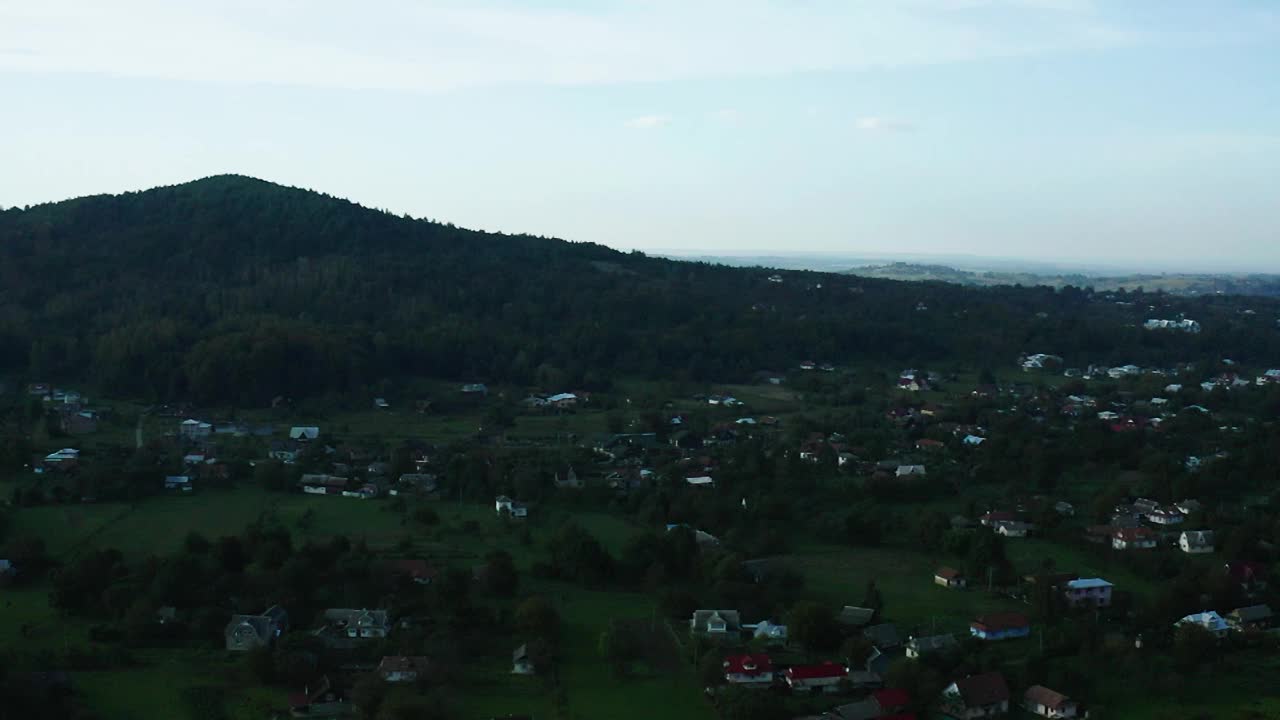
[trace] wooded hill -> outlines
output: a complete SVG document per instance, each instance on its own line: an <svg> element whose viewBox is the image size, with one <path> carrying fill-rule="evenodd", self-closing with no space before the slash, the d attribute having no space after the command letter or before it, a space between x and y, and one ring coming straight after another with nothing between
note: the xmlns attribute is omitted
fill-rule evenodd
<svg viewBox="0 0 1280 720"><path fill-rule="evenodd" d="M1113 296L1066 288L973 288L941 283L905 283L822 273L727 267L675 261L549 238L486 233L380 212L322 194L239 176L218 176L176 186L112 196L96 196L0 212L0 371L46 381L80 383L138 397L260 404L274 397L358 391L385 380L416 376L459 380L602 389L618 376L740 381L761 370L783 371L804 360L845 364L1004 366L1024 352L1054 352L1072 364L1133 362L1151 364L1227 356L1240 361L1280 360L1276 300L1222 297L1189 299L1119 292ZM1142 331L1142 319L1184 314L1202 322L1199 335Z"/></svg>

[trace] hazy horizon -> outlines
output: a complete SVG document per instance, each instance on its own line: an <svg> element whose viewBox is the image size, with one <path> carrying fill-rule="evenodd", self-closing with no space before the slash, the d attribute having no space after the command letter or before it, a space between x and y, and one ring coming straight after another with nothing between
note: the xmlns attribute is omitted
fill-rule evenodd
<svg viewBox="0 0 1280 720"><path fill-rule="evenodd" d="M1280 6L1258 0L1224 2L1069 0L897 0L893 2L661 1L418 2L383 0L352 6L332 0L205 4L135 0L105 6L83 0L0 4L0 75L10 110L0 118L0 206L15 206L173 184L222 173L238 173L328 193L374 207L486 230L544 235L660 254L675 247L710 254L842 253L850 255L955 256L1208 272L1280 272Z"/></svg>

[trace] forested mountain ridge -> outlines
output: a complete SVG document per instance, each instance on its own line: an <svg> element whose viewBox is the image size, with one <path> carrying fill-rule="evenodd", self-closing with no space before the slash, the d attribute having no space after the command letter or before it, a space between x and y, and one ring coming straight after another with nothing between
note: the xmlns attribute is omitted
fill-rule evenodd
<svg viewBox="0 0 1280 720"><path fill-rule="evenodd" d="M261 403L277 395L300 396L359 390L384 380L410 376L600 387L619 375L724 381L744 379L761 369L785 369L800 361L981 364L1010 363L1019 352L1053 352L1073 362L1152 362L1222 354L1241 360L1280 357L1275 301L1249 298L1247 316L1239 299L1119 295L1119 300L1071 288L970 288L940 283L906 283L800 271L780 272L681 262L540 237L484 233L380 212L321 194L239 176L218 176L176 186L112 196L96 196L0 212L0 369L45 379L82 382L144 397ZM1206 331L1196 336L1143 332L1141 319L1177 313L1199 319Z"/></svg>

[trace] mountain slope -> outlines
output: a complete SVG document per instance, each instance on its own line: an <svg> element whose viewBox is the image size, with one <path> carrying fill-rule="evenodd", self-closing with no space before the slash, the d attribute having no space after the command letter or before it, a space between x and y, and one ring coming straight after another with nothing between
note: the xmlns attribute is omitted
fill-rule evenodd
<svg viewBox="0 0 1280 720"><path fill-rule="evenodd" d="M769 271L680 262L545 238L482 233L383 213L317 193L238 176L218 176L182 185L114 196L98 196L0 212L0 367L43 379L79 381L147 397L260 403L276 395L300 396L357 390L388 379L423 377L602 387L619 374L723 381L743 379L759 369L792 367L798 361L1003 364L1025 350L1137 362L1191 342L1233 348L1237 356L1267 352L1271 336L1253 336L1246 323L1208 323L1200 338L1152 337L1130 327L1148 310L1121 306L1072 289L1008 288L985 290L942 284L911 284L808 272L784 272L776 283ZM1235 312L1206 299L1185 308L1198 314Z"/></svg>

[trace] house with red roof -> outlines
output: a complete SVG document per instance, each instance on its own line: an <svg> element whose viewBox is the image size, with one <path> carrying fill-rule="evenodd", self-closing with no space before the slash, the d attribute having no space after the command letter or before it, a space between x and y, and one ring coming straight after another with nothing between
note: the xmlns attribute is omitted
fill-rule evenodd
<svg viewBox="0 0 1280 720"><path fill-rule="evenodd" d="M746 654L728 656L724 658L723 665L726 683L746 687L766 687L772 685L774 680L774 672L772 662L769 656L765 654Z"/></svg>
<svg viewBox="0 0 1280 720"><path fill-rule="evenodd" d="M1033 685L1024 692L1023 706L1026 710L1042 717L1051 718L1077 718L1078 707L1077 703L1066 696L1041 685Z"/></svg>
<svg viewBox="0 0 1280 720"><path fill-rule="evenodd" d="M872 698L879 708L881 717L902 712L910 705L911 701L910 695L904 689L888 688L872 692Z"/></svg>
<svg viewBox="0 0 1280 720"><path fill-rule="evenodd" d="M1113 549L1120 550L1143 549L1151 549L1156 547L1158 540L1158 536L1152 529L1143 527L1132 527L1128 528L1117 528L1111 535Z"/></svg>
<svg viewBox="0 0 1280 720"><path fill-rule="evenodd" d="M1028 619L1020 613L1009 612L991 614L980 616L971 623L970 629L973 636L983 640L990 641L1027 637L1030 633L1030 627Z"/></svg>
<svg viewBox="0 0 1280 720"><path fill-rule="evenodd" d="M951 589L962 589L966 587L966 579L963 574L959 570L949 567L942 567L935 571L934 581L938 585Z"/></svg>
<svg viewBox="0 0 1280 720"><path fill-rule="evenodd" d="M848 671L846 667L834 662L829 661L819 664L793 666L784 671L783 677L788 687L795 691L834 692L840 683L848 677Z"/></svg>

